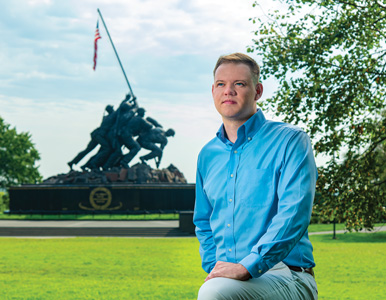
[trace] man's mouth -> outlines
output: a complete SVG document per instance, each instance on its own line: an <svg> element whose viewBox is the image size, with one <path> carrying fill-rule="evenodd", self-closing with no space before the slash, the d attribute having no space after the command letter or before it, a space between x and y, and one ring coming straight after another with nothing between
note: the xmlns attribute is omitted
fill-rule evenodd
<svg viewBox="0 0 386 300"><path fill-rule="evenodd" d="M236 104L237 102L233 100L229 99L224 100L222 103L225 104Z"/></svg>

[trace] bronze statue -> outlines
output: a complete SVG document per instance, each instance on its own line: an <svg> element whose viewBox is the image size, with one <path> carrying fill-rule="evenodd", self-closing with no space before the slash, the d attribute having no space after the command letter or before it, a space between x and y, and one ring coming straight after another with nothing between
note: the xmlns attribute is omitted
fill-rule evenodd
<svg viewBox="0 0 386 300"><path fill-rule="evenodd" d="M72 160L68 164L72 170L73 165L76 164L95 148L100 145L99 151L86 162L81 168L84 170L107 170L117 166L129 169L128 165L140 150L142 148L151 150L151 152L139 158L144 165L150 159L155 158L157 169L160 164L163 150L167 143L167 137L175 135L174 129L170 129L165 132L157 121L150 117L144 118L146 109L137 107L136 97L128 93L115 112L112 105L106 106L107 115L103 117L101 125L91 133L91 140L84 151L82 151ZM125 156L122 152L122 147L126 147L129 151ZM138 136L137 140L133 139ZM160 144L159 148L156 144Z"/></svg>

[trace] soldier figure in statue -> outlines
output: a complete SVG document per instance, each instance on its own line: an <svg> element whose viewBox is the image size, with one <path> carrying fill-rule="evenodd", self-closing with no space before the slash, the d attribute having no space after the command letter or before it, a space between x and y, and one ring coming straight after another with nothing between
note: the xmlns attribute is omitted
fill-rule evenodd
<svg viewBox="0 0 386 300"><path fill-rule="evenodd" d="M115 112L112 105L108 105L106 108L108 115L103 117L102 123L99 128L95 129L91 134L91 140L87 146L85 150L81 151L75 158L68 163L71 169L73 165L78 163L82 159L97 146L99 145L101 146L97 154L92 157L85 165L81 167L84 171L87 168L92 169L96 169L98 166L100 161L104 161L110 154L112 150L112 146L110 138L108 136L109 132L114 128L122 113L129 110L133 107L136 107L135 97L131 100L131 95L127 94L125 98L121 103L118 109ZM135 102L131 105L129 105L128 102Z"/></svg>
<svg viewBox="0 0 386 300"><path fill-rule="evenodd" d="M82 151L74 158L69 162L67 163L72 171L73 165L78 163L90 152L99 145L109 147L109 144L105 136L108 129L112 124L115 120L116 116L116 112L112 105L107 105L105 109L109 115L103 117L102 123L101 123L100 127L90 133L91 139L86 148Z"/></svg>
<svg viewBox="0 0 386 300"><path fill-rule="evenodd" d="M80 167L84 170L87 169L95 170L99 170L101 167L106 165L110 158L115 152L118 147L120 152L121 146L118 141L118 137L120 128L120 124L122 124L122 120L126 120L134 115L137 108L136 97L134 96L132 100L129 93L125 98L125 103L122 103L117 111L118 113L114 125L110 128L106 134L106 139L108 142L108 148L104 145L102 145L97 154L90 158L88 162L84 166Z"/></svg>
<svg viewBox="0 0 386 300"><path fill-rule="evenodd" d="M120 157L121 152L122 144L120 137L123 128L125 124L131 120L136 113L138 107L136 101L135 96L131 101L131 105L127 105L123 106L119 115L113 128L111 128L107 134L107 139L109 143L110 147L110 151L106 154L107 153L98 154L93 158L91 160L87 167L93 169L99 169L101 166L103 170L108 170L116 165Z"/></svg>
<svg viewBox="0 0 386 300"><path fill-rule="evenodd" d="M160 128L157 127L145 132L141 133L137 140L141 147L152 151L146 155L140 157L141 162L144 163L148 160L155 158L156 164L157 169L158 169L161 161L164 148L168 142L166 137L174 136L176 132L172 129L168 129L166 132ZM159 147L155 144L160 144L160 147Z"/></svg>
<svg viewBox="0 0 386 300"><path fill-rule="evenodd" d="M120 143L126 147L130 152L124 155L120 161L120 165L123 167L128 168L128 165L138 152L140 151L141 147L138 142L134 140L134 136L135 137L142 133L150 130L153 126L151 123L144 119L145 112L144 108L137 108L137 114L126 123L120 130L120 135L118 136ZM116 157L122 156L121 150L119 148L119 152L115 152Z"/></svg>

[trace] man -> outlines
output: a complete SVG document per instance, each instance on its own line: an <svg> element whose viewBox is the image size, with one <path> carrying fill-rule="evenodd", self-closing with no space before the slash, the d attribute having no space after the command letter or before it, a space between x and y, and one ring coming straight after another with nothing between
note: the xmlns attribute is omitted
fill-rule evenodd
<svg viewBox="0 0 386 300"><path fill-rule="evenodd" d="M199 242L203 269L209 274L199 292L198 299L317 299L317 291L312 269L315 265L312 253L312 246L308 238L307 229L310 219L317 175L315 163L309 138L305 133L298 128L288 124L266 120L261 110L257 108L256 101L262 96L263 87L259 80L259 68L256 62L249 56L239 53L220 57L214 69L214 81L212 91L215 107L222 117L223 123L216 136L201 151L198 159L194 221Z"/></svg>
<svg viewBox="0 0 386 300"><path fill-rule="evenodd" d="M162 158L163 150L168 142L167 138L175 135L175 131L172 129L168 129L166 132L160 128L157 127L150 130L140 134L137 140L141 147L148 150L151 150L151 152L145 155L140 157L141 162L144 163L148 160L155 158L156 160L156 166L158 169ZM160 144L160 148L155 144Z"/></svg>

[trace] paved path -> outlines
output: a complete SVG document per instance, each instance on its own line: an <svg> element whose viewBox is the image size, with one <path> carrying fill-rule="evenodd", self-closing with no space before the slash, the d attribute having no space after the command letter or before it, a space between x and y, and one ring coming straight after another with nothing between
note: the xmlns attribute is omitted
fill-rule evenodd
<svg viewBox="0 0 386 300"><path fill-rule="evenodd" d="M119 227L124 228L158 228L162 227L173 228L179 228L179 220L157 220L141 221L143 220L124 221L108 220L110 221L88 220L0 220L0 228L11 227L35 227L44 228L55 227L59 227L86 228L93 228L98 227L111 228L115 228Z"/></svg>
<svg viewBox="0 0 386 300"><path fill-rule="evenodd" d="M194 236L179 229L179 220L166 221L162 220L152 221L94 221L84 220L60 221L24 220L0 220L0 236L15 237L71 237L84 236L125 237L179 237Z"/></svg>
<svg viewBox="0 0 386 300"><path fill-rule="evenodd" d="M0 220L0 236L7 237L65 237L88 236L126 237L185 237L194 235L179 230L179 220L128 221L117 221L113 220L109 221L85 220L55 220L51 221L41 220ZM326 231L322 232L314 232L308 234L310 235L333 234L333 231ZM386 231L386 226L376 228L371 232ZM336 234L344 233L344 230L337 230ZM370 233L369 231L363 231Z"/></svg>

